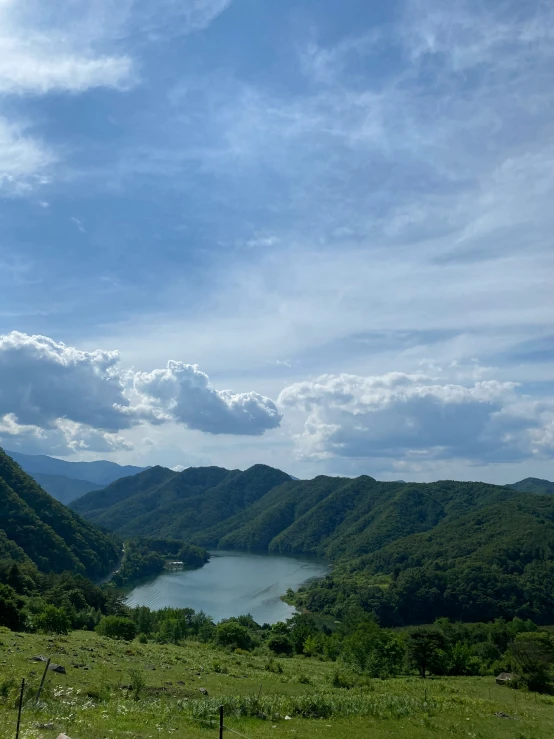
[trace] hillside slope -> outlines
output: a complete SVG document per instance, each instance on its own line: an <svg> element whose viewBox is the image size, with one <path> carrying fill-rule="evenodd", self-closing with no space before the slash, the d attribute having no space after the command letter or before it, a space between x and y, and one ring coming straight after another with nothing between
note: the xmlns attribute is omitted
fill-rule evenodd
<svg viewBox="0 0 554 739"><path fill-rule="evenodd" d="M55 475L37 472L31 475L40 486L49 494L57 500L65 505L91 491L102 489L104 486L86 480L72 479L62 475Z"/></svg>
<svg viewBox="0 0 554 739"><path fill-rule="evenodd" d="M515 483L505 486L522 492L526 492L542 494L554 494L554 482L538 478L530 477Z"/></svg>
<svg viewBox="0 0 554 739"><path fill-rule="evenodd" d="M19 561L31 560L42 572L61 572L65 570L80 572L94 578L101 576L108 572L118 559L119 549L111 537L78 516L49 495L0 448L0 558L10 558Z"/></svg>
<svg viewBox="0 0 554 739"><path fill-rule="evenodd" d="M157 536L187 539L193 534L223 521L246 509L269 491L290 478L285 473L263 465L256 465L245 472L214 467L190 468L178 473L159 467L152 468L136 476L117 481L104 490L92 492L73 502L72 508L96 523L128 536Z"/></svg>

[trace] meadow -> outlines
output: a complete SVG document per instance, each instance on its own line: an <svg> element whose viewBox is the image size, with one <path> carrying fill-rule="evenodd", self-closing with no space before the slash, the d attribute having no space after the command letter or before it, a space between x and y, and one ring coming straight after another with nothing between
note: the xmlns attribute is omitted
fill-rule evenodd
<svg viewBox="0 0 554 739"><path fill-rule="evenodd" d="M15 737L18 695L22 677L26 680L20 735L21 739L54 739L62 731L73 739L158 739L162 737L204 739L218 736L218 708L223 704L226 735L252 739L309 738L348 739L399 737L414 739L437 737L474 737L484 739L548 739L554 736L554 698L499 686L492 677L456 677L420 679L414 676L379 680L358 677L336 663L305 657L275 658L260 654L227 652L208 644L185 642L183 646L115 641L90 632L75 631L64 637L12 632L0 629L0 737ZM34 700L45 664L30 659L41 655L66 668L66 675L49 671L39 703Z"/></svg>

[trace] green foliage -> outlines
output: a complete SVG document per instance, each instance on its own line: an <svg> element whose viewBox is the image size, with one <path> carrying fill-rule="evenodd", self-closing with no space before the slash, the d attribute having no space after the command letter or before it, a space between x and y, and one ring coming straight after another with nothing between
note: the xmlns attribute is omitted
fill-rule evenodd
<svg viewBox="0 0 554 739"><path fill-rule="evenodd" d="M110 615L102 619L96 627L97 634L114 639L120 639L130 641L134 639L136 635L136 625L132 620L126 617Z"/></svg>
<svg viewBox="0 0 554 739"><path fill-rule="evenodd" d="M517 635L510 648L510 655L518 670L520 676L531 690L543 692L551 689L554 676L554 640L550 634L545 632L537 633L521 633Z"/></svg>
<svg viewBox="0 0 554 739"><path fill-rule="evenodd" d="M221 646L234 648L235 649L250 650L253 645L252 637L248 629L235 620L230 620L219 623L216 628L215 635L216 643Z"/></svg>
<svg viewBox="0 0 554 739"><path fill-rule="evenodd" d="M209 560L208 552L201 548L178 539L140 537L125 541L123 558L117 571L111 581L118 586L128 585L142 578L156 575L162 572L169 561L180 561L185 568L200 567Z"/></svg>
<svg viewBox="0 0 554 739"><path fill-rule="evenodd" d="M67 634L71 627L71 621L67 612L63 607L57 607L53 605L46 605L42 611L38 613L33 617L32 624L35 630L45 633L58 634Z"/></svg>
<svg viewBox="0 0 554 739"><path fill-rule="evenodd" d="M145 686L145 680L143 671L137 667L129 668L130 685L132 693L134 700L138 701L141 697L141 695Z"/></svg>
<svg viewBox="0 0 554 739"><path fill-rule="evenodd" d="M403 638L399 635L390 631L380 628L374 623L362 623L351 633L347 636L343 643L343 659L356 670L372 677L385 678L396 676L402 672L405 661L405 646Z"/></svg>
<svg viewBox="0 0 554 739"><path fill-rule="evenodd" d="M293 644L288 635L284 634L275 633L270 638L267 643L268 648L275 654L288 656L292 655L294 648Z"/></svg>
<svg viewBox="0 0 554 739"><path fill-rule="evenodd" d="M440 631L428 629L420 629L410 634L407 644L408 657L411 665L416 668L422 678L427 676L428 671L442 671L441 660L444 644L444 639Z"/></svg>
<svg viewBox="0 0 554 739"><path fill-rule="evenodd" d="M42 572L61 572L69 570L95 577L104 576L117 561L117 546L112 536L101 531L75 514L50 496L6 454L0 448L0 558L27 564L31 562Z"/></svg>
<svg viewBox="0 0 554 739"><path fill-rule="evenodd" d="M24 601L18 597L14 589L8 585L4 585L0 584L0 626L4 626L13 630L17 630L23 627L23 618L21 610Z"/></svg>
<svg viewBox="0 0 554 739"><path fill-rule="evenodd" d="M113 483L103 491L94 491L73 502L72 508L96 523L126 536L157 536L189 539L193 534L226 520L245 509L278 485L290 479L285 473L263 465L257 465L244 472L237 470L229 471L218 467L190 468L178 473L159 467L152 468L130 478L124 478Z"/></svg>

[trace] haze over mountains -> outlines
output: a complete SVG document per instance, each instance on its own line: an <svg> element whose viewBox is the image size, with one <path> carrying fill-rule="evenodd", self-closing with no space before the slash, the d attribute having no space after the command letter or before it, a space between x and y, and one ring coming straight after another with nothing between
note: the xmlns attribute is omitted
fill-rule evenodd
<svg viewBox="0 0 554 739"><path fill-rule="evenodd" d="M119 478L139 473L146 468L131 466L123 466L109 461L77 462L71 462L43 455L30 455L5 450L9 455L29 474L39 483L44 490L61 502L66 504L90 491L102 488Z"/></svg>

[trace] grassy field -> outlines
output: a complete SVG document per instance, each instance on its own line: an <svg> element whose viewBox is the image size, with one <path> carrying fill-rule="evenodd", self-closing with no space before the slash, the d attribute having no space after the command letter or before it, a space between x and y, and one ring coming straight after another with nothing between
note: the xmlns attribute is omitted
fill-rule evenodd
<svg viewBox="0 0 554 739"><path fill-rule="evenodd" d="M349 689L332 687L336 664L303 658L275 659L247 654L227 654L207 645L193 643L179 646L116 642L87 632L75 632L64 638L0 631L0 737L15 737L17 695L22 676L27 682L20 736L24 739L54 738L63 731L73 739L123 738L128 739L159 739L163 737L201 739L217 738L217 706L224 704L228 739L239 733L248 739L288 739L317 737L357 739L395 737L414 739L434 737L478 737L482 739L554 739L554 698L510 690L496 685L493 678L454 678L422 680L412 677L380 681L363 681ZM40 704L35 706L34 698L45 664L29 659L41 654L66 667L66 675L49 672ZM199 689L206 688L207 697Z"/></svg>

